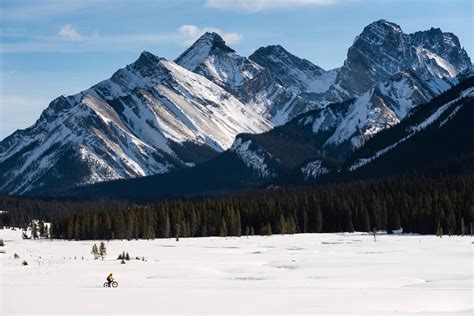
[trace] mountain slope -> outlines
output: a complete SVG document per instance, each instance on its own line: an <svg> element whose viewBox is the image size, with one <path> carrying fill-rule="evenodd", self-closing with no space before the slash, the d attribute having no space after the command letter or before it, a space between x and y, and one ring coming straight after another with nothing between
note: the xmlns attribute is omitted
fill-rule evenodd
<svg viewBox="0 0 474 316"><path fill-rule="evenodd" d="M432 28L427 31L422 31L411 34L405 34L399 25L385 20L379 20L368 25L356 39L348 51L346 60L341 68L336 81L336 87L345 90L352 96L363 93L368 90L376 83L386 79L401 70L409 68L415 71L421 78L426 79L448 77L454 77L464 70L471 67L471 61L465 50L460 45L459 40L453 33L444 33L439 29Z"/></svg>
<svg viewBox="0 0 474 316"><path fill-rule="evenodd" d="M454 172L461 173L474 172L474 127L472 123L474 119L474 77L470 77L457 86L435 99L431 102L413 110L400 124L376 136L350 158L346 164L351 176L361 177L390 175L415 170L419 172L426 170L439 173Z"/></svg>
<svg viewBox="0 0 474 316"><path fill-rule="evenodd" d="M204 76L228 91L253 110L277 125L282 124L296 115L306 111L315 105L299 95L298 89L290 89L288 81L282 78L278 81L275 75L268 69L245 57L236 54L234 50L226 45L223 39L217 33L205 33L189 48L175 60L176 63L194 72ZM318 68L318 72L322 69Z"/></svg>
<svg viewBox="0 0 474 316"><path fill-rule="evenodd" d="M188 195L225 193L275 184L279 185L310 180L329 181L335 179L352 179L392 175L409 172L423 173L427 170L433 170L433 166L445 173L453 173L474 172L474 128L472 122L474 118L474 78L471 77L429 102L411 110L401 123L376 135L357 151L343 164L318 155L317 148L307 145L319 141L312 136L311 129L297 128L302 116L267 133L258 135L239 135L232 148L209 161L197 166L162 175L102 183L75 189L60 193L61 195L87 197L100 197L104 196L139 199L149 199ZM291 135L307 141L296 142L287 140Z"/></svg>
<svg viewBox="0 0 474 316"><path fill-rule="evenodd" d="M261 132L270 128L271 124L248 108L226 91L203 77L187 70L172 62L144 52L136 62L116 72L112 77L78 94L54 100L32 127L15 132L0 143L0 191L17 194L40 192L60 185L64 187L115 179L149 175L168 171L208 160L231 145L236 134L243 132Z"/></svg>
<svg viewBox="0 0 474 316"><path fill-rule="evenodd" d="M394 75L390 80L379 84L360 97L343 102L331 104L324 108L307 112L282 125L262 134L244 134L238 135L236 141L230 149L237 154L248 167L260 173L261 177L270 178L275 177L291 170L311 158L318 157L319 164L324 165L327 170L338 160L342 161L349 157L354 150L360 147L369 139L379 132L398 124L416 105L425 103L449 88L456 80L448 80L434 79L427 81L421 79L413 71L407 70Z"/></svg>

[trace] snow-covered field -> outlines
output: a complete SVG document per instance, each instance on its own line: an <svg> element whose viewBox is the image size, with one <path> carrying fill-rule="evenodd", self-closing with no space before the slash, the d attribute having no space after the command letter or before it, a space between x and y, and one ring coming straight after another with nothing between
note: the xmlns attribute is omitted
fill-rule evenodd
<svg viewBox="0 0 474 316"><path fill-rule="evenodd" d="M163 314L244 314L371 315L473 315L473 253L471 237L445 237L441 239L433 236L379 235L375 243L372 236L364 234L312 234L263 237L219 238L172 239L147 241L106 241L108 256L104 261L94 259L90 253L93 241L76 241L22 240L19 231L0 230L0 237L5 240L4 254L0 254L1 271L0 278L0 315L21 313L62 314L84 313ZM129 252L132 257L145 256L146 261L132 260L123 265L115 258L123 251ZM119 284L118 288L103 288L104 279L112 271ZM21 264L24 259L29 263L26 267ZM21 258L13 259L14 252Z"/></svg>

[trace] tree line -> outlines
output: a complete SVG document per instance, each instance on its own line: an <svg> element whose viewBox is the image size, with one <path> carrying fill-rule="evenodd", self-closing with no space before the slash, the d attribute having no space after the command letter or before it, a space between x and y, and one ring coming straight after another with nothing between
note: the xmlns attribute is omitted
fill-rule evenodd
<svg viewBox="0 0 474 316"><path fill-rule="evenodd" d="M462 234L467 233L474 216L474 177L470 176L441 179L402 177L301 187L270 189L220 197L210 197L195 199L181 199L157 202L146 206L130 206L125 209L115 207L101 208L93 208L76 212L67 211L52 220L51 231L51 238L75 240L94 239L141 239L218 236L267 235L275 233L282 234L386 230L390 232L402 227L404 232L431 234L442 232L446 234Z"/></svg>

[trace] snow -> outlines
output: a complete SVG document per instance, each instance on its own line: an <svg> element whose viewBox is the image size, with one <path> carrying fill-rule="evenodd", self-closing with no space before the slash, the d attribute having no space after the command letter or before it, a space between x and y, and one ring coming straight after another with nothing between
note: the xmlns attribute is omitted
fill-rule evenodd
<svg viewBox="0 0 474 316"><path fill-rule="evenodd" d="M238 137L230 149L230 151L235 152L239 158L243 161L246 166L254 170L258 173L260 177L265 178L274 177L274 173L271 172L265 162L265 154L269 156L269 153L265 152L261 149L255 150L250 149L252 142L251 140L243 141Z"/></svg>
<svg viewBox="0 0 474 316"><path fill-rule="evenodd" d="M57 99L61 108L54 107L53 103L31 129L16 134L17 138L7 150L0 153L0 164L32 143L31 148L16 159L18 165L10 170L0 186L0 190L7 188L9 193L25 193L37 186L36 181L56 166L61 150L71 149L78 154L91 170L78 185L107 180L144 176L168 172L174 168L174 162L162 156L163 152L182 160L169 146L169 141L180 143L188 142L200 145L207 145L219 152L230 147L239 133L260 133L271 129L273 124L254 111L252 107L246 106L225 90L207 79L176 64L144 52L136 62L116 72L111 79L103 81L89 89L70 97ZM186 164L193 161L181 161Z"/></svg>
<svg viewBox="0 0 474 316"><path fill-rule="evenodd" d="M328 169L321 164L324 163L320 160L317 160L310 162L305 165L301 168L301 172L303 173L305 179L313 178L314 179L320 176L329 172L329 169Z"/></svg>
<svg viewBox="0 0 474 316"><path fill-rule="evenodd" d="M43 314L86 314L183 314L302 315L473 315L473 303L472 246L470 237L444 237L408 235L379 235L375 243L371 235L360 233L283 235L221 238L168 239L141 241L106 241L108 255L104 261L94 260L90 252L93 244L101 241L21 240L21 231L1 230L0 236L5 242L5 254L0 254L1 271L0 286L0 314L5 315L38 313ZM145 256L146 261L132 260L123 265L115 259L122 251L129 252L132 258ZM110 271L120 285L115 289L101 287ZM20 265L23 260L28 261L28 266ZM13 259L14 252L21 258Z"/></svg>
<svg viewBox="0 0 474 316"><path fill-rule="evenodd" d="M349 170L352 171L357 169L363 166L386 153L407 140L436 121L447 111L451 109L453 105L463 98L468 97L474 97L474 88L471 87L461 92L459 96L453 100L447 103L440 107L430 115L416 125L411 126L406 129L407 135L390 145L376 152L370 157L364 158L359 159L349 167ZM445 119L438 125L441 127L456 114L462 105L458 105L454 110L453 109L446 119Z"/></svg>

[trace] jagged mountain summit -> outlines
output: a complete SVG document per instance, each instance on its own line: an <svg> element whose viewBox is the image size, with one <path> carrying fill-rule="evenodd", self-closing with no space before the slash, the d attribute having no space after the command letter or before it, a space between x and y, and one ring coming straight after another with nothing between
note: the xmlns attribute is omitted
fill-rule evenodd
<svg viewBox="0 0 474 316"><path fill-rule="evenodd" d="M60 97L53 101L32 127L15 132L0 143L0 191L18 194L29 192L40 192L47 189L85 184L114 179L135 177L167 172L204 161L231 146L236 134L243 132L261 132L271 128L271 124L244 105L229 93L205 78L187 70L174 63L144 51L137 61L118 71L110 78L76 95Z"/></svg>
<svg viewBox="0 0 474 316"><path fill-rule="evenodd" d="M262 47L256 50L253 54L249 56L249 59L264 67L270 71L275 80L279 80L284 86L296 94L307 93L321 93L326 92L335 81L337 73L337 70L326 71L320 67L313 64L308 60L299 58L289 52L279 45L269 45L271 46Z"/></svg>
<svg viewBox="0 0 474 316"><path fill-rule="evenodd" d="M378 83L389 79L397 73L410 69L423 79L451 78L471 67L471 61L465 50L461 47L458 39L453 33L444 33L438 28L406 35L398 25L384 20L380 20L369 24L355 40L353 44L348 50L346 61L342 67L327 71L308 61L293 55L279 45L272 45L258 49L247 58L239 55L231 48L227 46L222 38L216 33L206 33L181 55L176 59L177 63L188 69L204 76L233 94L241 101L250 106L277 125L283 124L300 114L313 109L322 108L331 103L344 101L366 93Z"/></svg>
<svg viewBox="0 0 474 316"><path fill-rule="evenodd" d="M209 79L231 93L243 103L275 124L279 125L284 123L294 116L310 109L316 105L301 96L299 89L292 89L287 79L276 79L276 75L271 70L246 57L240 56L231 48L227 46L222 38L217 33L205 33L189 48L175 60L176 63ZM319 74L320 68L312 65L317 68Z"/></svg>
<svg viewBox="0 0 474 316"><path fill-rule="evenodd" d="M399 25L385 20L379 20L368 25L356 39L348 51L346 60L340 70L336 81L336 85L346 91L350 96L363 93L372 87L376 83L387 79L395 73L408 68L413 69L421 78L426 79L448 77L454 77L471 66L471 61L465 50L461 46L458 38L453 33L444 33L439 29L432 28L427 31L422 31L411 34L405 34Z"/></svg>

